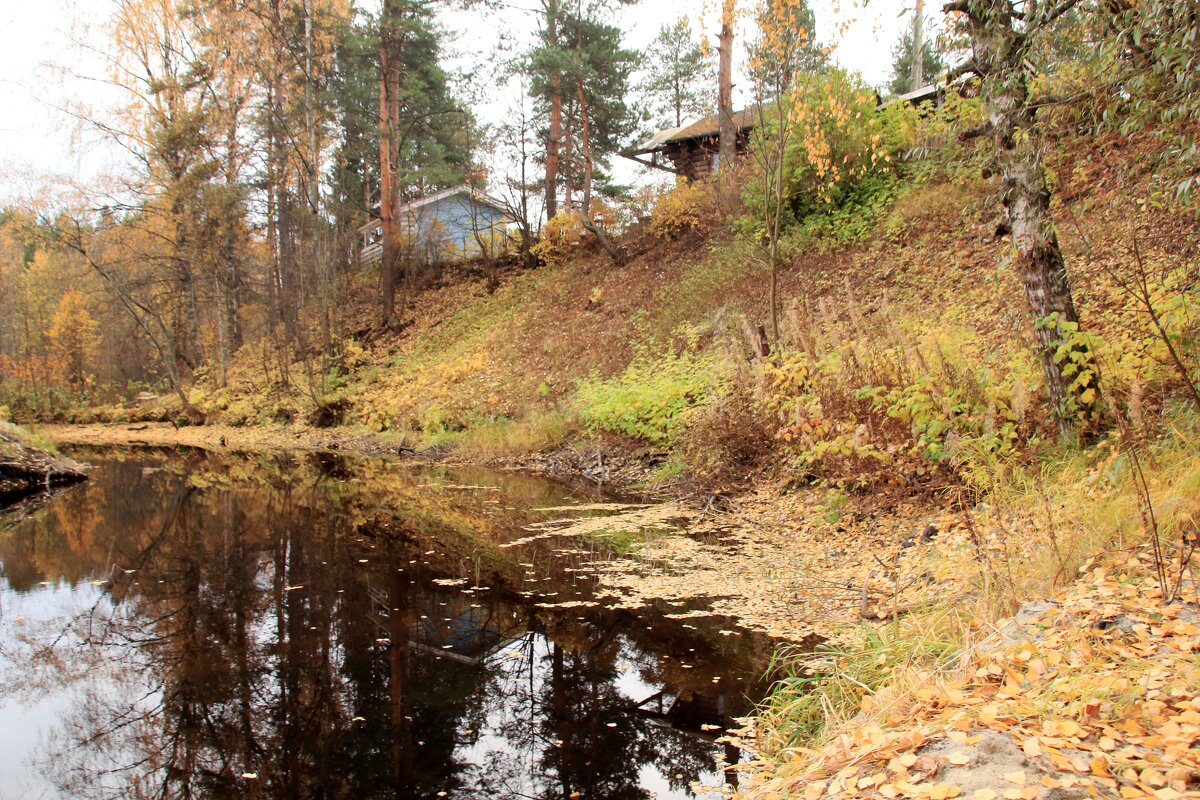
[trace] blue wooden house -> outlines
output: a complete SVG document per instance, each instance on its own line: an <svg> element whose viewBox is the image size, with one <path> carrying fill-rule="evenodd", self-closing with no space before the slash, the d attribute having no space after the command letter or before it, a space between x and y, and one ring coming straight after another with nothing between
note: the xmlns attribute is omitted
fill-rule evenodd
<svg viewBox="0 0 1200 800"><path fill-rule="evenodd" d="M400 258L423 264L442 264L466 261L499 253L508 245L510 228L515 221L501 202L464 185L444 190L398 207L395 212L397 246ZM362 264L373 264L382 260L382 222L376 218L360 228Z"/></svg>

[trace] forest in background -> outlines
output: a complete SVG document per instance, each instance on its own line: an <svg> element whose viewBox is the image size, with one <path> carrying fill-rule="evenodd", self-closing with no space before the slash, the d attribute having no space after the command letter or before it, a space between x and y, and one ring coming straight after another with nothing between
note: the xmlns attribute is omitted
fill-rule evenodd
<svg viewBox="0 0 1200 800"><path fill-rule="evenodd" d="M613 4L546 1L531 16L538 26L528 51L489 54L496 73L486 76L449 72L440 13L467 9L482 22L502 11L496 3L390 0L372 14L344 1L148 2L116 3L108 24L107 77L128 102L96 113L82 125L128 156L129 169L56 208L36 203L4 210L4 284L21 290L7 297L0 334L4 403L17 418L55 416L73 407L154 391L173 392L187 405L185 387L202 380L222 386L240 348L269 339L283 365L319 352L323 373L337 360L347 321L337 310L369 282L384 327L400 328L405 300L421 277L412 250L391 224L393 208L463 184L500 199L514 220L514 248L527 256L546 218L591 196L592 186L614 197L605 168L634 131L713 111L705 70L710 62L685 19L663 28L653 51L634 76L636 53L622 48L620 31L609 22ZM477 124L470 99L516 84L522 89L503 126ZM383 222L384 267L371 277L359 277L359 227L370 221Z"/></svg>

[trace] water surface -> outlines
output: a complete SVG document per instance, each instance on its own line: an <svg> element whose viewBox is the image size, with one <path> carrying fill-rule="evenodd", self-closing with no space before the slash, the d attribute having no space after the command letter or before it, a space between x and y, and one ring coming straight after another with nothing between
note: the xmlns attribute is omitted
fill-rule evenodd
<svg viewBox="0 0 1200 800"><path fill-rule="evenodd" d="M696 796L696 784L718 785L736 780L718 768L718 759L737 760L738 752L714 741L733 716L747 713L770 643L712 617L678 619L678 605L621 611L594 602L595 566L608 557L603 542L531 536L529 526L600 498L538 479L479 471L419 468L384 460L208 454L194 450L107 450L76 453L98 467L91 481L57 496L32 517L0 524L0 797L246 798L683 798Z"/></svg>

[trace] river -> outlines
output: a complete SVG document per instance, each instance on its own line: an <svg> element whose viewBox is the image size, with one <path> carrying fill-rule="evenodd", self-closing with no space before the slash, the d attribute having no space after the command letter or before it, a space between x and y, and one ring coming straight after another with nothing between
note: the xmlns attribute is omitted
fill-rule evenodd
<svg viewBox="0 0 1200 800"><path fill-rule="evenodd" d="M545 536L546 519L614 513L603 497L529 476L322 455L233 455L196 449L78 450L70 454L97 466L90 481L59 494L33 515L0 525L0 798L592 798L606 800L720 796L699 786L732 786L736 773L719 768L741 754L717 738L762 693L761 674L772 643L715 617L680 618L681 605L612 608L596 598L597 572L613 555L604 540Z"/></svg>

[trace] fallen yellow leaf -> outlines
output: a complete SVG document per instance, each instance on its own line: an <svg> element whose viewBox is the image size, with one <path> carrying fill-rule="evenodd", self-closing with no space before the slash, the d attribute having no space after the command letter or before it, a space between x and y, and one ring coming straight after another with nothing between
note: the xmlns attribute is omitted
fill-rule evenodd
<svg viewBox="0 0 1200 800"><path fill-rule="evenodd" d="M1005 779L1011 783L1023 786L1026 782L1026 773L1022 770L1020 771L1011 772L1004 775Z"/></svg>

